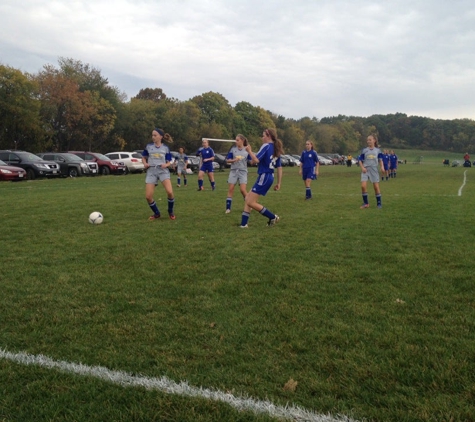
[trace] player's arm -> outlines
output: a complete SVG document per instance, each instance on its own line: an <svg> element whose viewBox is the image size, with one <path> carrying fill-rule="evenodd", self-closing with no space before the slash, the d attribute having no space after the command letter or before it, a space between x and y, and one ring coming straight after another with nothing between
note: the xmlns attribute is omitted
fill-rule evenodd
<svg viewBox="0 0 475 422"><path fill-rule="evenodd" d="M250 144L246 146L246 150L251 158L251 163L254 164L258 164L259 162L259 160L252 150L252 149Z"/></svg>
<svg viewBox="0 0 475 422"><path fill-rule="evenodd" d="M144 164L144 168L146 169L150 167L148 163L148 157L149 155L148 150L145 149L142 153L142 163Z"/></svg>
<svg viewBox="0 0 475 422"><path fill-rule="evenodd" d="M282 173L283 175L282 167L280 166L278 167L277 168L277 183L274 187L275 192L276 191L280 190L282 179Z"/></svg>
<svg viewBox="0 0 475 422"><path fill-rule="evenodd" d="M362 171L363 172L365 173L366 172L366 168L364 167L363 162L365 157L364 154L361 154L358 158L359 165Z"/></svg>

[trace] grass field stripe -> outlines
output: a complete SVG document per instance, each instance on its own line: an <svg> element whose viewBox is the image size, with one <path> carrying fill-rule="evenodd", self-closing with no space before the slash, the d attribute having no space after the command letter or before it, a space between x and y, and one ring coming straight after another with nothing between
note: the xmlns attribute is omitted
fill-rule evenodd
<svg viewBox="0 0 475 422"><path fill-rule="evenodd" d="M462 196L462 190L466 183L466 176L467 170L465 170L464 173L464 177L462 186L460 187L458 192L458 196Z"/></svg>
<svg viewBox="0 0 475 422"><path fill-rule="evenodd" d="M12 353L0 348L0 358L20 364L37 366L83 376L89 376L125 387L141 387L166 393L191 397L204 398L210 400L224 402L240 411L251 411L257 414L266 414L284 420L316 422L357 422L345 416L321 415L296 406L278 406L268 401L261 401L250 398L236 396L216 390L194 387L185 382L176 383L166 377L154 378L132 375L122 371L113 371L101 366L90 366L62 361L57 361L42 355L33 355L21 352Z"/></svg>

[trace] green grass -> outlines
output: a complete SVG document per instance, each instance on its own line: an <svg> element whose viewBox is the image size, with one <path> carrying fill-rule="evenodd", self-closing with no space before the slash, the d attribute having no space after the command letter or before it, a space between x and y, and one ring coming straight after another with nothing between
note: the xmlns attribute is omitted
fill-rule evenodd
<svg viewBox="0 0 475 422"><path fill-rule="evenodd" d="M314 200L304 202L304 186L296 169L286 167L281 192L271 192L260 202L282 217L277 227L266 229L266 219L252 212L248 230L239 229L242 200L236 190L232 214L224 215L227 172L216 173L217 191L196 192L196 176L189 176L190 187L175 189L177 220L146 221L150 213L144 198L144 175L0 183L0 219L2 226L0 257L1 315L0 348L134 373L150 377L166 376L174 380L284 405L290 403L321 413L344 414L357 419L395 421L450 421L475 420L475 301L473 249L474 169L442 167L442 158L461 159L444 153L396 152L409 163L400 166L397 179L382 183L383 209L378 211L371 191L369 210L360 210L359 168L321 167L319 180L312 184ZM235 421L266 421L272 418L239 412L221 403L111 385L101 381L0 360L0 420ZM102 226L92 226L86 219L96 209L106 217ZM155 199L166 216L166 195L159 185ZM294 392L283 387L290 378L299 382ZM411 154L424 155L423 165L413 165ZM458 197L466 170L467 183Z"/></svg>

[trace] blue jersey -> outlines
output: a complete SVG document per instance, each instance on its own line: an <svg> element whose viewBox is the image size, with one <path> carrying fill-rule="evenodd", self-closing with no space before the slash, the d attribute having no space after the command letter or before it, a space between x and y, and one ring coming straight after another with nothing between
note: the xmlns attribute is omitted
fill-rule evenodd
<svg viewBox="0 0 475 422"><path fill-rule="evenodd" d="M319 162L318 155L315 150L311 149L313 150L308 151L306 150L302 152L300 159L301 164L303 169L309 169L315 167L318 162Z"/></svg>
<svg viewBox="0 0 475 422"><path fill-rule="evenodd" d="M393 154L389 156L390 163L392 167L396 167L397 166L398 158L396 154Z"/></svg>
<svg viewBox="0 0 475 422"><path fill-rule="evenodd" d="M171 161L172 158L168 146L164 144L157 146L153 143L148 143L141 155L146 158L148 163L152 167L156 167Z"/></svg>
<svg viewBox="0 0 475 422"><path fill-rule="evenodd" d="M206 147L208 148L201 148L197 151L196 155L202 157L202 159L207 159L215 156L213 149L210 147Z"/></svg>
<svg viewBox="0 0 475 422"><path fill-rule="evenodd" d="M382 160L385 167L387 167L387 166L389 162L389 158L390 160L389 154L385 153L383 153L382 156Z"/></svg>
<svg viewBox="0 0 475 422"><path fill-rule="evenodd" d="M273 157L274 151L274 143L264 143L261 147L256 156L259 160L257 173L260 175L265 173L269 173L274 174L274 168L281 167L281 161L280 157Z"/></svg>

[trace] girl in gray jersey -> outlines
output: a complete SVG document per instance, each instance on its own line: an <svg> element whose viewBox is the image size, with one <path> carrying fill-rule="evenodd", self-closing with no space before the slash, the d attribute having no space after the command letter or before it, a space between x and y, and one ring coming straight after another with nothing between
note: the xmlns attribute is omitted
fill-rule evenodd
<svg viewBox="0 0 475 422"><path fill-rule="evenodd" d="M142 159L144 166L147 171L145 183L146 183L146 199L154 214L148 219L153 220L159 219L161 215L157 205L153 198L155 188L159 180L165 189L168 199L168 211L170 219L175 220L174 209L174 195L170 178L170 174L169 167L171 163L171 155L168 146L162 143L162 139L168 142L174 142L168 133L164 133L163 129L155 128L152 132L152 143L147 144L142 154Z"/></svg>
<svg viewBox="0 0 475 422"><path fill-rule="evenodd" d="M361 186L363 201L363 205L359 208L364 209L369 207L367 188L367 181L369 180L373 185L376 197L378 208L382 208L381 196L379 182L379 175L378 164L382 172L384 175L383 155L378 146L378 142L375 135L370 135L367 139L367 147L363 149L359 157L359 164L362 171L361 176Z"/></svg>
<svg viewBox="0 0 475 422"><path fill-rule="evenodd" d="M247 179L248 175L247 162L250 157L245 147L249 144L247 140L243 135L239 134L236 137L236 144L229 151L226 158L226 162L231 164L231 167L228 179L228 192L226 202L226 214L231 212L231 208L235 185L239 182L240 187L240 191L244 199L247 194Z"/></svg>
<svg viewBox="0 0 475 422"><path fill-rule="evenodd" d="M184 148L180 147L178 151L179 152L177 157L176 158L177 180L177 187L181 187L181 176L183 175L184 186L186 187L187 185L186 168L187 168L188 158L184 152Z"/></svg>

